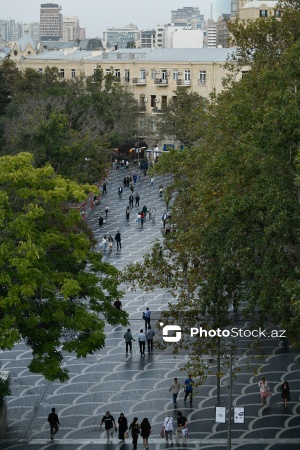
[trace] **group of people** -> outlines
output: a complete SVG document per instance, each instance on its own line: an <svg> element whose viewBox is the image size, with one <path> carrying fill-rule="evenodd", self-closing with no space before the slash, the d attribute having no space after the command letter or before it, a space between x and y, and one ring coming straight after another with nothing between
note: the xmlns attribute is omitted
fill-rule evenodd
<svg viewBox="0 0 300 450"><path fill-rule="evenodd" d="M104 423L107 440L108 443L112 441L115 431L118 431L118 436L119 440L124 442L126 438L128 438L130 432L132 437L132 441L135 450L137 447L137 442L140 434L143 440L144 449L148 449L148 439L151 433L151 426L148 419L144 418L140 424L137 417L134 417L128 428L128 421L124 414L125 413L121 413L118 419L117 424L114 418L108 410L105 415L102 419L100 425L100 431Z"/></svg>
<svg viewBox="0 0 300 450"><path fill-rule="evenodd" d="M118 230L115 236L115 238L112 237L110 233L107 237L107 235L104 235L100 245L102 249L104 253L105 252L107 248L107 246L109 247L109 251L112 251L114 241L116 242L117 246L117 251L122 248L121 243L121 234L119 230Z"/></svg>
<svg viewBox="0 0 300 450"><path fill-rule="evenodd" d="M145 354L146 343L147 341L148 353L152 353L153 351L153 339L155 335L155 333L151 326L149 325L148 329L144 332L145 331L141 328L137 336L137 340L138 340L141 357L145 357ZM130 328L128 328L124 335L125 342L126 348L126 353L127 355L129 351L132 355L132 341L136 341L136 339L134 339Z"/></svg>
<svg viewBox="0 0 300 450"><path fill-rule="evenodd" d="M271 397L272 395L271 391L265 377L262 377L262 378L258 385L260 393L261 400L261 404L266 406L266 402L267 398ZM281 397L283 402L283 406L287 409L287 405L290 400L291 400L290 395L290 390L288 381L284 381L281 385Z"/></svg>

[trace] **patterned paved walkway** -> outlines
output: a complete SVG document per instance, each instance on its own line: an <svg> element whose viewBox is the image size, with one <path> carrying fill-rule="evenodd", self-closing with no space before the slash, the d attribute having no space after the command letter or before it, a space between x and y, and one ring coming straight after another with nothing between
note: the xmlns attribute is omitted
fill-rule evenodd
<svg viewBox="0 0 300 450"><path fill-rule="evenodd" d="M147 416L152 424L152 435L150 439L150 450L165 448L165 444L159 436L165 414L169 410L176 416L168 388L176 375L182 383L187 374L180 371L185 357L151 354L142 359L135 344L132 356L126 356L123 337L124 327L106 327L107 336L106 347L85 359L78 359L66 354L65 364L70 371L70 379L66 384L46 382L42 376L30 374L26 367L30 358L30 350L23 344L16 345L13 350L0 353L2 370L10 370L13 395L8 398L9 424L5 439L0 445L0 450L42 450L46 449L79 450L94 450L102 446L109 450L120 449L116 436L113 444L107 444L103 431L99 432L99 421L108 409L116 419L123 411L130 422L135 415L141 420ZM232 449L255 450L295 450L300 448L300 405L299 401L300 363L294 361L298 353L288 352L270 341L270 356L264 360L251 360L251 367L255 366L260 375L255 377L249 367L249 356L245 355L239 359L240 370L233 384L233 405L245 407L246 419L244 424L232 425ZM99 243L105 233L114 235L119 228L122 235L122 250L117 252L115 245L112 252L105 251L105 259L120 269L127 263L141 260L153 240L161 237L160 219L165 209L158 193L159 184L167 185L171 177L156 177L154 188L150 186L149 178L142 175L135 189L141 196L140 206L157 207L157 218L155 222L148 222L140 229L135 221L136 209L127 224L125 218L125 210L128 203L129 191L125 189L122 200L118 198L117 189L122 182L123 174L113 171L108 178L107 195L88 219ZM190 409L183 401L183 393L179 395L178 408L188 417L189 425L188 448L222 450L227 448L227 424L215 424L216 388L215 377L213 373L199 390ZM126 293L123 305L130 315L131 329L135 335L143 324L141 317L146 305L153 311L162 311L168 301L174 301L167 292L157 291L151 294L140 291ZM52 406L57 408L61 422L61 428L54 442L50 442L48 425L46 419ZM260 406L257 384L263 372L274 393L267 406ZM279 390L283 378L290 382L292 399L287 411L282 408ZM228 377L221 379L221 403L227 405ZM106 201L109 207L108 220L100 230L98 224L99 212L103 213ZM132 448L130 438L125 445L126 450Z"/></svg>

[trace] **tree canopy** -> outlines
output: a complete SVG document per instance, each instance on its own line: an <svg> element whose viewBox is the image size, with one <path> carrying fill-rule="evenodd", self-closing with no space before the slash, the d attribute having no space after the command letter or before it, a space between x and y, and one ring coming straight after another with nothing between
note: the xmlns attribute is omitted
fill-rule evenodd
<svg viewBox="0 0 300 450"><path fill-rule="evenodd" d="M236 57L243 67L247 55L247 72L239 81L227 80L223 92L212 100L205 114L205 126L201 138L194 147L182 151L176 150L161 156L155 170L159 173L174 173L174 182L170 189L173 193L172 220L177 230L156 243L142 264L129 266L125 275L127 279L148 289L159 287L168 288L178 295L178 304L169 306L163 317L171 323L181 322L186 328L201 325L205 328L227 327L234 321L233 306L243 320L251 317L253 326L270 326L284 328L292 345L299 345L300 304L299 299L299 218L299 131L299 44L300 7L298 2L290 2L282 8L281 20L269 19L256 21L252 24L235 23L230 29L239 47ZM220 351L220 341L195 339L189 342L190 364L195 374L204 375L204 366L197 355L205 353L216 354ZM181 345L186 347L187 343L183 338ZM136 271L143 275L137 280ZM281 39L272 39L273 34Z"/></svg>
<svg viewBox="0 0 300 450"><path fill-rule="evenodd" d="M67 380L68 372L62 366L63 352L73 352L79 357L84 357L103 347L105 343L104 322L127 325L127 314L112 307L113 300L120 298L123 292L119 290L118 270L109 264L102 261L102 255L95 251L95 240L77 209L71 208L74 202L82 201L95 186L81 185L55 174L54 169L48 164L39 168L34 168L32 155L28 153L20 153L16 156L5 156L0 158L0 251L1 255L0 286L0 349L12 348L15 343L22 339L31 347L33 356L28 368L35 373L40 373L50 380Z"/></svg>
<svg viewBox="0 0 300 450"><path fill-rule="evenodd" d="M16 154L23 151L33 153L35 167L40 167L49 162L56 173L81 182L94 182L104 175L107 164L111 157L111 149L131 138L135 131L135 120L137 113L136 101L131 93L117 82L112 73L105 75L99 66L93 77L81 77L70 80L60 78L57 68L47 68L42 75L31 69L20 72L10 60L5 60L0 67L0 78L3 82L0 92L0 133L2 130L2 139L1 154Z"/></svg>

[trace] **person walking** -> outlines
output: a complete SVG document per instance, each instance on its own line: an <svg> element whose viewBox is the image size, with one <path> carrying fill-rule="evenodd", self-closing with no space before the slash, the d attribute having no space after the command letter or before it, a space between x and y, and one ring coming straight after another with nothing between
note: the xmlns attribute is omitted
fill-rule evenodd
<svg viewBox="0 0 300 450"><path fill-rule="evenodd" d="M283 381L285 382L281 385L281 398L283 399L283 403L286 410L287 408L287 404L289 400L290 402L290 394L289 383L287 381Z"/></svg>
<svg viewBox="0 0 300 450"><path fill-rule="evenodd" d="M104 195L105 194L106 196L107 192L107 184L105 180L102 185L102 190Z"/></svg>
<svg viewBox="0 0 300 450"><path fill-rule="evenodd" d="M121 310L122 310L122 302L118 299L114 301L113 305L116 309Z"/></svg>
<svg viewBox="0 0 300 450"><path fill-rule="evenodd" d="M50 425L50 434L51 440L54 440L54 435L58 432L60 424L58 416L56 413L56 412L55 408L52 408L51 412L48 416L48 421Z"/></svg>
<svg viewBox="0 0 300 450"><path fill-rule="evenodd" d="M131 195L129 197L129 204L130 208L134 208L133 207L134 198L131 192Z"/></svg>
<svg viewBox="0 0 300 450"><path fill-rule="evenodd" d="M128 348L131 354L132 352L132 340L135 341L135 340L132 335L131 330L128 328L124 335L124 337L126 345L126 355L128 352Z"/></svg>
<svg viewBox="0 0 300 450"><path fill-rule="evenodd" d="M125 213L127 222L129 221L130 217L130 206L127 206Z"/></svg>
<svg viewBox="0 0 300 450"><path fill-rule="evenodd" d="M99 226L102 227L104 222L104 220L101 214L100 213L99 220Z"/></svg>
<svg viewBox="0 0 300 450"><path fill-rule="evenodd" d="M119 186L118 191L119 198L122 199L122 196L123 190L122 186Z"/></svg>
<svg viewBox="0 0 300 450"><path fill-rule="evenodd" d="M154 177L151 177L150 182L152 188L154 185Z"/></svg>
<svg viewBox="0 0 300 450"><path fill-rule="evenodd" d="M163 426L166 442L166 446L168 446L170 441L171 445L173 445L173 441L172 434L174 427L174 422L173 417L171 417L169 412L167 412L164 421Z"/></svg>
<svg viewBox="0 0 300 450"><path fill-rule="evenodd" d="M138 207L139 207L139 205L140 197L138 193L135 195L135 206Z"/></svg>
<svg viewBox="0 0 300 450"><path fill-rule="evenodd" d="M110 411L107 411L105 415L102 419L100 425L100 431L104 422L106 432L107 440L108 443L112 441L114 433L114 429L116 429L116 423L114 418L110 413Z"/></svg>
<svg viewBox="0 0 300 450"><path fill-rule="evenodd" d="M145 350L146 336L142 329L140 329L140 331L138 335L138 339L140 350L141 356L145 356Z"/></svg>
<svg viewBox="0 0 300 450"><path fill-rule="evenodd" d="M178 379L175 377L173 382L169 390L170 393L171 391L173 398L173 402L175 409L177 406L177 399L181 386L179 382L178 384Z"/></svg>
<svg viewBox="0 0 300 450"><path fill-rule="evenodd" d="M125 413L120 413L120 415L118 419L118 434L119 440L124 442L125 440L126 434L128 427L128 423L127 419L124 414Z"/></svg>
<svg viewBox="0 0 300 450"><path fill-rule="evenodd" d="M100 245L105 253L107 246L108 241L107 243L106 235L105 235L102 240L100 244Z"/></svg>
<svg viewBox="0 0 300 450"><path fill-rule="evenodd" d="M121 233L118 231L120 230L118 230L115 236L115 240L117 244L117 251L122 248L121 245Z"/></svg>
<svg viewBox="0 0 300 450"><path fill-rule="evenodd" d="M154 207L156 206L152 207L152 221L155 222L156 216L156 207Z"/></svg>
<svg viewBox="0 0 300 450"><path fill-rule="evenodd" d="M150 325L151 311L150 312L149 307L146 307L146 311L143 313L143 317L145 322L145 331L147 331L147 330Z"/></svg>
<svg viewBox="0 0 300 450"><path fill-rule="evenodd" d="M107 219L109 208L107 204L105 206L105 215L106 219Z"/></svg>
<svg viewBox="0 0 300 450"><path fill-rule="evenodd" d="M183 446L186 446L187 428L187 424L188 422L186 417L184 416L183 415L181 411L178 411L177 414L177 423L176 438L176 442L178 445L181 437L182 439Z"/></svg>
<svg viewBox="0 0 300 450"><path fill-rule="evenodd" d="M193 397L193 388L194 382L191 375L188 375L188 377L185 381L184 384L185 394L184 401L185 403L188 396L190 397L190 405L192 408L193 404L192 405Z"/></svg>
<svg viewBox="0 0 300 450"><path fill-rule="evenodd" d="M107 239L110 252L111 251L112 251L113 244L114 240L110 234Z"/></svg>
<svg viewBox="0 0 300 450"><path fill-rule="evenodd" d="M145 219L145 215L143 211L141 211L140 214L140 219L141 227L143 227L144 219Z"/></svg>
<svg viewBox="0 0 300 450"><path fill-rule="evenodd" d="M265 377L262 377L262 378L258 385L260 391L261 403L262 405L266 404L266 400L270 395L270 391L268 383L266 381Z"/></svg>
<svg viewBox="0 0 300 450"><path fill-rule="evenodd" d="M162 224L164 229L165 229L167 218L168 220L168 215L166 211L162 216Z"/></svg>
<svg viewBox="0 0 300 450"><path fill-rule="evenodd" d="M149 325L146 333L146 337L148 346L148 353L153 352L153 338L155 334L154 329L153 331L150 325Z"/></svg>
<svg viewBox="0 0 300 450"><path fill-rule="evenodd" d="M140 433L140 427L138 423L138 418L136 417L134 417L133 422L130 424L129 431L131 430L132 440L132 442L134 450L138 449L137 448L137 445L138 437Z"/></svg>
<svg viewBox="0 0 300 450"><path fill-rule="evenodd" d="M139 227L141 224L141 212L138 212L136 219L136 221Z"/></svg>
<svg viewBox="0 0 300 450"><path fill-rule="evenodd" d="M148 449L148 442L149 436L151 433L151 426L149 422L148 418L144 418L140 425L141 432L141 436L143 439L144 450Z"/></svg>

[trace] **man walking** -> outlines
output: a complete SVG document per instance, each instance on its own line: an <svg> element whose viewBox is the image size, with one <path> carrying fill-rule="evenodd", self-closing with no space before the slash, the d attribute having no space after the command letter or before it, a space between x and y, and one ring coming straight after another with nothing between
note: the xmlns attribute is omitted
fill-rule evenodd
<svg viewBox="0 0 300 450"><path fill-rule="evenodd" d="M145 350L146 336L142 329L140 329L140 333L138 335L138 339L140 350L141 356L145 356Z"/></svg>
<svg viewBox="0 0 300 450"><path fill-rule="evenodd" d="M122 194L123 190L122 186L119 186L118 190L118 194L120 199L122 198Z"/></svg>
<svg viewBox="0 0 300 450"><path fill-rule="evenodd" d="M128 347L131 354L132 352L132 340L135 341L135 339L133 337L130 329L127 329L127 332L125 332L124 337L126 345L126 355L128 352Z"/></svg>
<svg viewBox="0 0 300 450"><path fill-rule="evenodd" d="M186 402L187 397L190 396L190 405L192 408L193 404L192 405L193 397L193 388L194 382L191 375L188 375L188 378L185 380L184 385L185 393L184 402Z"/></svg>
<svg viewBox="0 0 300 450"><path fill-rule="evenodd" d="M129 196L129 205L132 209L133 208L133 204L134 198L132 194Z"/></svg>
<svg viewBox="0 0 300 450"><path fill-rule="evenodd" d="M177 414L177 423L176 438L176 442L178 445L181 437L182 437L182 440L183 446L186 446L187 426L187 418L183 416L181 411L178 411Z"/></svg>
<svg viewBox="0 0 300 450"><path fill-rule="evenodd" d="M145 312L143 313L143 317L145 321L145 330L146 332L149 327L150 325L150 321L151 311L149 309L149 307L147 307Z"/></svg>
<svg viewBox="0 0 300 450"><path fill-rule="evenodd" d="M175 409L177 406L177 397L181 386L179 382L178 384L178 379L175 377L173 382L169 390L172 394L173 396L173 402Z"/></svg>
<svg viewBox="0 0 300 450"><path fill-rule="evenodd" d="M120 230L118 230L115 236L115 238L117 245L117 251L122 248L121 245L121 235L119 231Z"/></svg>
<svg viewBox="0 0 300 450"><path fill-rule="evenodd" d="M153 331L150 325L148 327L148 331L146 332L146 336L148 347L148 353L153 352L153 338L155 334L154 329Z"/></svg>
<svg viewBox="0 0 300 450"><path fill-rule="evenodd" d="M58 431L60 423L58 417L58 416L55 411L55 408L52 408L52 412L48 415L48 421L50 425L50 430L51 440L54 440L54 436Z"/></svg>
<svg viewBox="0 0 300 450"><path fill-rule="evenodd" d="M135 197L135 206L138 207L139 207L139 203L140 199L138 192Z"/></svg>
<svg viewBox="0 0 300 450"><path fill-rule="evenodd" d="M100 431L104 422L105 426L105 427L107 438L107 443L112 442L114 432L114 428L116 428L116 423L114 418L110 413L110 411L107 411L105 416L103 416L103 417L100 424ZM110 439L111 436L111 441Z"/></svg>
<svg viewBox="0 0 300 450"><path fill-rule="evenodd" d="M102 185L103 194L107 194L107 185L105 180Z"/></svg>

